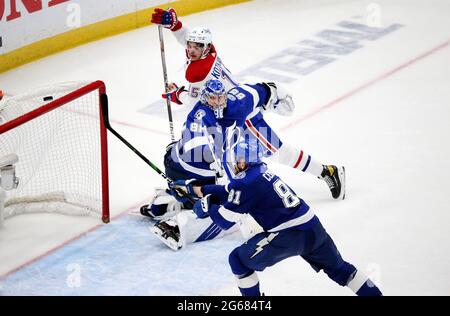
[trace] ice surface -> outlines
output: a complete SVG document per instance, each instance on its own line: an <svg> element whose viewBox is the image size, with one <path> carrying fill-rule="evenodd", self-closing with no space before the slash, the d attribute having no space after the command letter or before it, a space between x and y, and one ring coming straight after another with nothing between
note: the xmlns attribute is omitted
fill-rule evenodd
<svg viewBox="0 0 450 316"><path fill-rule="evenodd" d="M378 0L381 27L398 26L394 31L376 40L361 40L359 48L345 55L329 55L334 61L308 74L289 74L294 80L286 85L293 92L297 107L295 115L289 118L268 115L267 119L285 141L300 147L323 163L344 164L347 171L347 198L343 201L333 201L325 184L310 176L276 165L272 166L315 210L345 258L369 274L386 295L450 295L450 187L449 183L450 139L450 49L450 3L443 1ZM99 225L98 219L50 215L26 215L9 219L0 234L0 295L33 295L44 294L67 295L238 295L227 261L229 251L243 241L238 234L219 240L196 244L176 253L161 244L148 230L149 224L145 218L127 214L146 202L155 186L162 186L165 182L128 149L110 135L110 178L112 214L121 216L108 225ZM110 102L110 114L116 129L160 167L165 146L170 140L164 104L159 98L163 85L157 28L150 26L66 51L0 75L0 87L7 92L18 94L42 85L64 81L98 79L106 81ZM224 62L231 71L238 74L262 62L278 61L280 52L297 47L305 40L327 42L318 35L325 30L343 30L336 25L343 21L366 23L374 11L370 1L337 1L257 0L181 18L188 25L208 25L213 32L215 44ZM316 274L301 258L291 258L259 274L263 291L270 295L351 295L350 290L337 286L322 273ZM166 55L170 79L181 83L183 78L184 49L165 31ZM186 109L173 105L178 133ZM162 108L154 106L158 100Z"/></svg>

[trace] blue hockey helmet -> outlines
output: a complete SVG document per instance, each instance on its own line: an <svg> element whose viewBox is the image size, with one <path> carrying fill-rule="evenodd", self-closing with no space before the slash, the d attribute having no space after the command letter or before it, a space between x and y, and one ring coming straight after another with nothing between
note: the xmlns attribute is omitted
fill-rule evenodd
<svg viewBox="0 0 450 316"><path fill-rule="evenodd" d="M215 79L210 80L206 81L201 92L201 100L200 98L201 103L209 107L214 111L217 118L223 118L223 111L226 107L227 97L225 88L224 84L220 81Z"/></svg>
<svg viewBox="0 0 450 316"><path fill-rule="evenodd" d="M243 139L241 138L233 148L234 160L234 168L236 172L241 172L247 169L252 166L260 165L262 163L261 159L263 155L263 153L259 145L258 141L254 138L247 138Z"/></svg>

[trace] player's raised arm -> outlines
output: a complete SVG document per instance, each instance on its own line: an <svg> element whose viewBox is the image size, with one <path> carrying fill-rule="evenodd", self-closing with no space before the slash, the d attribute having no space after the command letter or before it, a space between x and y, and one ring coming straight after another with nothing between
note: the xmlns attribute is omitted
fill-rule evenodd
<svg viewBox="0 0 450 316"><path fill-rule="evenodd" d="M164 10L160 8L155 8L151 18L151 22L155 24L160 25L164 27L173 31L174 32L182 28L182 22L178 20L177 14L175 10L171 8Z"/></svg>
<svg viewBox="0 0 450 316"><path fill-rule="evenodd" d="M283 86L278 83L272 82L265 82L261 84L263 84L269 92L268 95L267 102L263 106L264 110L273 112L280 115L285 116L291 116L295 109L295 105L293 101L292 96Z"/></svg>

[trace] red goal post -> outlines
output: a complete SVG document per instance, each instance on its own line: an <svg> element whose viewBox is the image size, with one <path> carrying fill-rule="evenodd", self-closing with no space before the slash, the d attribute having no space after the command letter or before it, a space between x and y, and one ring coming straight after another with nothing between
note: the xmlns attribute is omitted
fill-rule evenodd
<svg viewBox="0 0 450 316"><path fill-rule="evenodd" d="M67 83L48 86L29 93L4 99L0 103L0 157L13 153L18 155L19 160L16 166L16 173L19 180L18 188L7 192L8 196L5 203L6 218L18 214L32 212L52 212L76 215L98 214L106 224L110 219L109 205L107 132L103 121L102 108L102 95L106 94L106 86L101 80L89 83Z"/></svg>

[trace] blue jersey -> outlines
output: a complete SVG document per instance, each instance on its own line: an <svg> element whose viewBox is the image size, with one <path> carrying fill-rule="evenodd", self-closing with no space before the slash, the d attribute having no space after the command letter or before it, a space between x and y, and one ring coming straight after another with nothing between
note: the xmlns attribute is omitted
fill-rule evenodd
<svg viewBox="0 0 450 316"><path fill-rule="evenodd" d="M261 84L249 85L251 84L246 84L235 87L227 92L227 106L223 111L223 113L215 113L220 126L225 129L234 125L238 127L243 127L247 118L254 116L260 112L262 106L266 104L269 97L268 90Z"/></svg>
<svg viewBox="0 0 450 316"><path fill-rule="evenodd" d="M186 174L186 178L193 178L200 179L204 178L215 177L216 172L211 169L211 165L214 161L211 151L208 138L208 134L205 129L207 128L209 131L216 126L216 120L213 111L199 102L195 105L193 109L189 114L182 130L182 138L171 148L171 154L172 160L178 164L180 169L184 170Z"/></svg>
<svg viewBox="0 0 450 316"><path fill-rule="evenodd" d="M187 178L205 178L216 176L216 171L211 169L211 165L214 161L211 150L214 150L216 157L221 157L226 134L227 130L233 130L237 127L242 127L245 123L246 117L259 113L260 109L267 101L268 93L265 87L260 84L254 85L240 85L228 91L227 98L227 107L221 110L214 110L209 107L204 105L199 100L188 115L186 122L183 127L181 139L173 146L170 153L172 160L178 164L180 169L185 169ZM211 145L208 144L208 135L214 139L209 141Z"/></svg>
<svg viewBox="0 0 450 316"><path fill-rule="evenodd" d="M295 193L292 189L277 176L273 173L269 171L264 163L260 163L259 165L253 166L231 178L230 183L226 186L208 185L201 188L204 194L213 194L223 200L225 195L227 195L227 201L221 205L214 205L210 206L209 211L211 218L220 226L225 229L231 227L234 222L238 221L242 213L249 213L264 230L268 232L275 232L286 229L295 227L299 229L306 229L319 221L307 204L300 198Z"/></svg>

